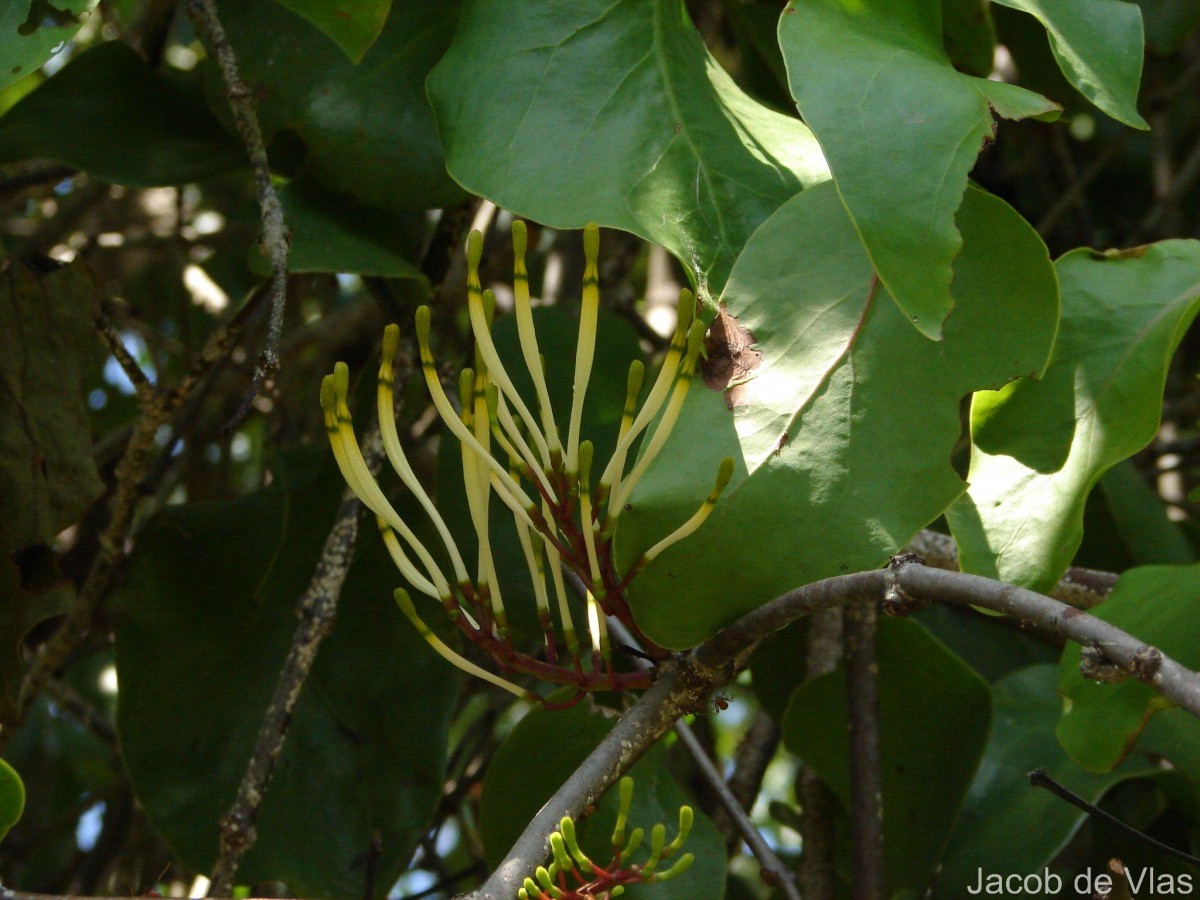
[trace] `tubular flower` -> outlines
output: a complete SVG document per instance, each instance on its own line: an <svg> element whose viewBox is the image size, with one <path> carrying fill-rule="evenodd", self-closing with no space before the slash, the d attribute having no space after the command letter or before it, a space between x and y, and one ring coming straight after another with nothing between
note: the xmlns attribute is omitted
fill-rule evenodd
<svg viewBox="0 0 1200 900"><path fill-rule="evenodd" d="M349 372L341 362L322 384L321 401L333 454L347 483L376 517L385 545L410 588L437 602L466 639L491 655L502 669L577 689L575 699L592 690L619 690L646 686L651 676L647 671L615 672L612 663L606 617L615 616L638 634L623 593L629 581L661 552L692 534L710 513L732 475L732 459L721 462L713 489L693 517L644 553L624 575L615 571L612 543L616 523L638 481L662 449L680 413L694 375L704 336L691 291L680 291L676 329L656 377L639 408L645 368L639 360L631 364L617 446L601 470L596 464L593 442L582 437L583 411L594 359L599 306L597 226L589 225L584 231L585 267L573 389L564 442L557 426L535 327L525 261L527 234L523 221L513 223L514 309L523 363L535 390L528 403L518 391L490 335L496 299L479 281L483 236L473 231L467 242L468 311L476 348L474 366L460 372L457 408L442 386L431 348L429 307L416 310L415 333L423 379L447 433L460 443L466 500L479 548L475 561L469 564L406 457L396 426L394 363L401 332L395 323L385 329L377 389L378 418L387 458L430 522L451 566L448 573L391 504L369 472L355 437L348 404ZM522 651L512 641L489 534L493 499L511 514L533 586L545 646L538 655ZM437 652L458 667L522 697L537 699L531 692L466 660L428 628L407 590L395 592L399 608ZM586 592L586 616L591 652L585 661L566 593L563 567L578 576ZM640 438L640 455L628 464ZM647 641L651 654L663 653Z"/></svg>

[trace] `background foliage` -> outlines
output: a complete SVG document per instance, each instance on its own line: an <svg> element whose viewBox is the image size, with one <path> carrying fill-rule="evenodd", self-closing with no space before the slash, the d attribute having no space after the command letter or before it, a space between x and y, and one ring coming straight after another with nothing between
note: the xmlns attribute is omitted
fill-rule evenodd
<svg viewBox="0 0 1200 900"><path fill-rule="evenodd" d="M1200 300L1200 2L1196 0L794 0L650 0L613 4L604 0L243 0L219 9L257 108L292 241L281 372L243 419L234 420L264 335L262 254L254 183L216 64L170 0L0 0L0 720L14 722L23 671L86 583L118 496L119 462L143 415L134 388L93 328L97 308L154 385L178 385L208 338L245 308L245 331L154 436L126 543L130 555L90 631L18 729L6 723L0 779L0 882L52 893L139 893L206 874L295 623L292 607L310 579L341 495L317 408L319 378L344 359L357 378L355 416L368 416L383 324L396 320L409 336L414 307L433 298L436 354L449 373L472 360L461 253L442 280L431 238L473 218L485 232L483 284L498 291L500 353L517 358L507 226L513 214L531 220L530 271L552 394L567 408L585 222L602 225L600 339L587 416L602 459L615 439L629 359L659 363L679 286L696 289L708 320L722 307L752 333L756 357L723 381L707 370L690 392L675 434L634 494L616 539L622 569L697 508L723 455L735 458L734 479L704 529L649 565L628 594L639 628L662 647L689 648L772 596L813 579L879 566L926 525L954 532L965 569L1048 590L1072 563L1127 574L1096 614L1200 667L1196 490L1200 485L1200 343L1192 326ZM967 610L931 608L910 621L884 622L879 641L888 873L895 891L956 898L977 871L1077 873L1118 856L1135 868L1190 871L1023 782L1034 766L1173 847L1200 851L1200 724L1140 685L1085 682L1077 650ZM541 804L607 730L623 699L606 695L565 712L536 711L459 674L431 652L388 599L400 581L372 529L364 529L332 632L308 681L241 877L260 896L447 896L478 883ZM805 681L803 622L762 644L720 715L697 717L693 727L727 770L740 766L752 741L771 756L753 818L790 865L801 857L794 783L805 766L835 792L838 890L849 897L845 680L839 671ZM635 821L671 821L682 802L698 808L692 872L632 897L772 897L686 756L668 740L638 764ZM414 462L470 557L473 549L454 442L441 438L406 342L401 428ZM515 531L497 517L493 543L519 635L539 639ZM604 799L583 836L604 843L616 804Z"/></svg>

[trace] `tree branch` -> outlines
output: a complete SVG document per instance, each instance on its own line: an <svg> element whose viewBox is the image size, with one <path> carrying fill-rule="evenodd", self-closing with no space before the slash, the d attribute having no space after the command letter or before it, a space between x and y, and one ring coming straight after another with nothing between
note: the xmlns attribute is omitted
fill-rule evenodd
<svg viewBox="0 0 1200 900"><path fill-rule="evenodd" d="M255 843L255 822L287 737L293 713L320 646L333 625L341 589L353 558L362 506L351 490L347 490L307 589L296 602L297 627L233 805L221 821L220 854L211 874L209 896L230 894L241 859ZM421 267L434 293L441 289L467 220L467 206L446 211L431 235L422 257ZM382 465L383 451L377 420L362 439L364 457L372 475Z"/></svg>
<svg viewBox="0 0 1200 900"><path fill-rule="evenodd" d="M853 875L854 896L860 900L882 900L886 895L883 847L883 812L878 697L878 667L876 655L877 610L874 601L843 606L847 701L848 705L849 761L854 870Z"/></svg>
<svg viewBox="0 0 1200 900"><path fill-rule="evenodd" d="M290 726L295 708L322 641L332 628L342 587L354 554L362 505L352 491L347 489L308 587L297 601L296 614L299 622L257 737L255 746L232 806L220 823L220 853L212 871L208 896L223 896L231 894L240 860L256 841L255 827L259 809L269 787ZM376 424L364 438L363 449L368 468L375 474L383 457L382 441Z"/></svg>
<svg viewBox="0 0 1200 900"><path fill-rule="evenodd" d="M800 830L803 843L800 864L801 886L805 900L834 900L837 894L837 879L835 869L835 821L838 800L832 791L810 766L805 765L800 772L797 789L800 806ZM844 645L842 616L837 608L813 612L807 620L806 676L809 680L836 670L843 656Z"/></svg>
<svg viewBox="0 0 1200 900"><path fill-rule="evenodd" d="M1090 609L1104 600L1114 588L1119 576L1114 573L1081 567L1071 566L1048 595L1071 606L1083 609ZM923 558L927 566L955 571L959 570L958 553L954 538L925 528L910 541L907 548Z"/></svg>
<svg viewBox="0 0 1200 900"><path fill-rule="evenodd" d="M197 31L205 35L215 52L226 88L229 103L237 129L244 143L254 172L262 223L261 245L273 269L270 284L271 310L266 340L255 369L251 387L227 429L236 424L245 415L264 382L279 369L278 350L283 323L288 273L288 255L291 237L284 221L283 211L272 182L270 169L253 96L242 80L235 54L218 16L215 0L187 0L185 9Z"/></svg>
<svg viewBox="0 0 1200 900"><path fill-rule="evenodd" d="M693 731L685 722L676 721L673 728L704 780L721 804L720 811L745 842L759 863L764 882L776 887L789 900L801 900L796 887L794 873L784 864L763 837L748 815L747 810L757 792L757 785L745 804L735 795ZM640 651L641 647L626 625L614 618L609 625L611 633L626 645ZM582 596L587 592L578 575L572 571L564 569L574 589ZM644 669L652 665L648 659L635 656L634 664ZM762 765L764 771L770 755ZM774 739L778 742L778 729ZM767 723L774 727L767 716Z"/></svg>
<svg viewBox="0 0 1200 900"><path fill-rule="evenodd" d="M1127 670L1200 719L1200 676L1124 631L1051 597L979 576L932 568L906 559L893 568L837 576L797 588L752 611L686 655L661 664L659 677L532 820L498 869L479 890L462 896L468 900L508 900L548 855L548 837L564 816L579 817L684 714L702 708L712 690L730 682L752 647L773 632L814 611L859 602L889 601L888 610L898 615L917 609L921 600L983 607L1038 626L1071 641L1097 647L1110 662Z"/></svg>

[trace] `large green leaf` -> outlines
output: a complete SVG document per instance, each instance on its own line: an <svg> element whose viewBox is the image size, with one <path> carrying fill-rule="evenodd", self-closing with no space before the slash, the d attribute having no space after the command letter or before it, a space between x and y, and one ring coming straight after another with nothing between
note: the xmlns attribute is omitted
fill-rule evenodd
<svg viewBox="0 0 1200 900"><path fill-rule="evenodd" d="M97 0L0 0L0 67L0 89L34 71L62 48L80 28L86 13L96 5Z"/></svg>
<svg viewBox="0 0 1200 900"><path fill-rule="evenodd" d="M960 433L959 401L969 391L1040 371L1047 359L1057 320L1057 287L1045 247L1021 217L996 197L971 189L958 218L967 242L954 268L960 304L947 323L945 342L931 343L910 327L896 306L878 294L873 268L832 185L821 185L794 198L758 230L736 265L721 302L752 333L763 359L749 380L724 396L694 384L674 432L631 497L632 508L618 520L618 562L622 568L697 510L724 455L735 460L734 476L713 513L696 534L664 552L632 582L631 601L639 624L653 640L668 647L690 647L749 609L801 583L880 564L964 491L948 461Z"/></svg>
<svg viewBox="0 0 1200 900"><path fill-rule="evenodd" d="M1071 251L1056 263L1062 287L1062 322L1052 364L1041 381L1013 384L1000 391L979 393L972 402L972 457L969 476L970 492L947 512L964 569L1043 591L1051 588L1066 569L1082 539L1083 508L1088 494L1105 470L1144 447L1157 431L1163 387L1171 355L1200 307L1200 242L1175 240L1119 252Z"/></svg>
<svg viewBox="0 0 1200 900"><path fill-rule="evenodd" d="M745 96L708 53L678 0L612 3L607 0L476 0L466 5L455 41L428 81L451 173L463 186L517 212L556 227L579 227L590 221L631 231L668 248L717 292L750 233L783 202L804 187L829 176L812 134L798 121L770 110Z"/></svg>
<svg viewBox="0 0 1200 900"><path fill-rule="evenodd" d="M985 873L1039 873L1082 823L1086 815L1046 791L1031 789L1026 774L1036 768L1044 768L1052 778L1094 803L1111 787L1126 779L1155 773L1155 764L1144 759L1130 760L1110 774L1099 775L1083 770L1067 756L1054 738L1054 727L1061 705L1055 690L1056 668L1053 664L1032 666L1008 675L993 685L993 717L987 746L941 860L942 867L934 893L935 898L962 898L967 887L976 885L980 868Z"/></svg>
<svg viewBox="0 0 1200 900"><path fill-rule="evenodd" d="M995 29L991 18L988 0L942 0L943 41L947 55L957 70L980 77L987 77L993 70L996 39Z"/></svg>
<svg viewBox="0 0 1200 900"><path fill-rule="evenodd" d="M1134 561L1139 565L1166 564L1186 564L1196 561L1195 551L1177 522L1173 521L1167 516L1162 499L1146 482L1132 462L1125 460L1116 465L1102 476L1098 486L1102 492L1115 529Z"/></svg>
<svg viewBox="0 0 1200 900"><path fill-rule="evenodd" d="M59 613L73 594L58 571L52 548L56 535L78 520L103 490L93 459L88 418L83 396L84 380L97 350L91 315L96 296L91 276L80 266L57 267L45 272L18 260L0 270L0 507L5 511L0 520L0 718L7 718L18 692L22 668L19 646L28 629L46 617Z"/></svg>
<svg viewBox="0 0 1200 900"><path fill-rule="evenodd" d="M1137 0L1142 13L1147 45L1164 56L1176 53L1190 34L1200 26L1200 5L1193 0Z"/></svg>
<svg viewBox="0 0 1200 900"><path fill-rule="evenodd" d="M451 40L457 16L458 0L394 0L382 33L358 64L354 64L310 24L270 0L244 0L221 8L222 19L238 58L243 78L258 98L258 115L271 152L290 173L312 179L334 194L343 194L366 204L404 212L449 205L463 196L446 173L432 111L424 92L424 78ZM219 75L209 67L211 101L220 115L226 115L227 103Z"/></svg>
<svg viewBox="0 0 1200 900"><path fill-rule="evenodd" d="M590 699L566 711L534 710L521 721L497 751L485 777L480 805L480 829L489 866L496 867L536 813L612 728L615 719L591 707ZM624 896L649 900L720 900L724 897L726 854L721 836L707 817L696 811L694 828L683 850L695 854L696 861L685 874L657 885L630 887ZM628 773L634 778L634 797L628 828L643 827L647 834L658 821L667 825L669 840L677 829L679 807L690 802L666 768L666 753L656 745ZM581 847L597 862L605 866L612 856L611 837L618 806L617 791L611 789L578 828ZM637 862L645 861L644 849L632 858Z"/></svg>
<svg viewBox="0 0 1200 900"><path fill-rule="evenodd" d="M916 622L889 618L880 621L878 635L880 749L884 819L884 852L892 889L922 892L931 879L940 851L952 828L987 741L991 702L988 684ZM843 670L810 681L795 690L781 725L786 746L820 775L849 809L850 787L846 684Z"/></svg>
<svg viewBox="0 0 1200 900"><path fill-rule="evenodd" d="M385 23L392 0L314 0L276 0L281 4L309 21L339 45L352 62L360 62L367 51L378 37Z"/></svg>
<svg viewBox="0 0 1200 900"><path fill-rule="evenodd" d="M22 99L0 119L0 163L36 157L52 157L78 167L101 180L140 187L187 182L246 165L245 149L214 119L186 73L156 73L130 47L116 41L99 44L71 60L65 68Z"/></svg>
<svg viewBox="0 0 1200 900"><path fill-rule="evenodd" d="M956 72L943 48L941 5L924 0L811 0L786 6L778 29L793 96L805 121L813 129L825 153L839 191L883 283L921 333L937 339L956 300L962 301L957 283L951 299L952 262L963 245L955 221L970 170L981 148L994 134L993 112L1009 119L1054 116L1059 107L1044 98L1013 85Z"/></svg>
<svg viewBox="0 0 1200 900"><path fill-rule="evenodd" d="M17 772L4 760L0 758L0 841L20 818L24 810L25 792L23 783Z"/></svg>
<svg viewBox="0 0 1200 900"><path fill-rule="evenodd" d="M1100 109L1117 120L1136 128L1145 129L1149 127L1137 111L1137 98L1143 59L1143 32L1141 12L1136 4L1117 0L995 0L1003 5L1026 12L1038 19L1047 30L1051 48L1060 68L1071 84Z"/></svg>
<svg viewBox="0 0 1200 900"><path fill-rule="evenodd" d="M277 470L286 488L276 487L233 501L170 507L146 525L122 596L127 610L117 630L117 659L121 689L119 718L123 755L143 807L186 865L207 872L218 849L217 823L232 804L296 624L294 604L311 576L340 495L340 479L327 464L316 481ZM440 796L447 731L459 683L456 673L423 642L389 599L398 577L368 522L342 593L335 626L322 645L293 717L288 738L257 822L258 841L238 872L247 881L282 880L301 896L363 896L365 873L360 860L382 836L375 891L381 897L406 866Z"/></svg>
<svg viewBox="0 0 1200 900"><path fill-rule="evenodd" d="M1162 695L1134 678L1111 685L1086 679L1080 670L1081 649L1072 643L1064 651L1060 666L1059 691L1065 699L1057 736L1067 752L1085 767L1094 771L1109 771L1127 755L1152 714L1171 705ZM1148 566L1131 569L1122 575L1110 597L1090 612L1157 648L1187 668L1200 669L1200 646L1195 637L1200 630L1200 565L1184 566Z"/></svg>
<svg viewBox="0 0 1200 900"><path fill-rule="evenodd" d="M389 278L420 279L424 277L410 260L419 250L423 219L416 214L399 214L367 206L326 193L310 185L293 182L279 189L278 194L291 235L288 263L291 272L344 272ZM257 244L249 250L250 267L257 275L271 275L271 264Z"/></svg>

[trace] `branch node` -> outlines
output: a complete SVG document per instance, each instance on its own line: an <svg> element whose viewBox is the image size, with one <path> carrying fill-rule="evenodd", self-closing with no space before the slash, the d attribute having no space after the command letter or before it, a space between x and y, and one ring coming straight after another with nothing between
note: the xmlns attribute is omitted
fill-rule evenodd
<svg viewBox="0 0 1200 900"><path fill-rule="evenodd" d="M920 611L929 605L929 601L912 596L897 583L893 581L886 589L882 602L882 610L886 615L898 617L905 617Z"/></svg>
<svg viewBox="0 0 1200 900"><path fill-rule="evenodd" d="M929 605L930 600L915 597L904 589L899 583L894 573L909 565L925 565L924 557L912 552L903 552L890 558L887 567L889 578L882 602L882 609L885 614L896 617L905 617L920 611Z"/></svg>
<svg viewBox="0 0 1200 900"><path fill-rule="evenodd" d="M1139 650L1134 656L1130 667L1134 675L1140 680L1146 682L1153 682L1156 678L1163 663L1163 654L1158 648L1148 645Z"/></svg>
<svg viewBox="0 0 1200 900"><path fill-rule="evenodd" d="M1108 656L1098 640L1092 639L1081 645L1080 673L1087 679L1105 683L1118 683L1128 679L1131 674L1130 670L1112 661ZM1161 653L1159 653L1158 665L1161 665Z"/></svg>

